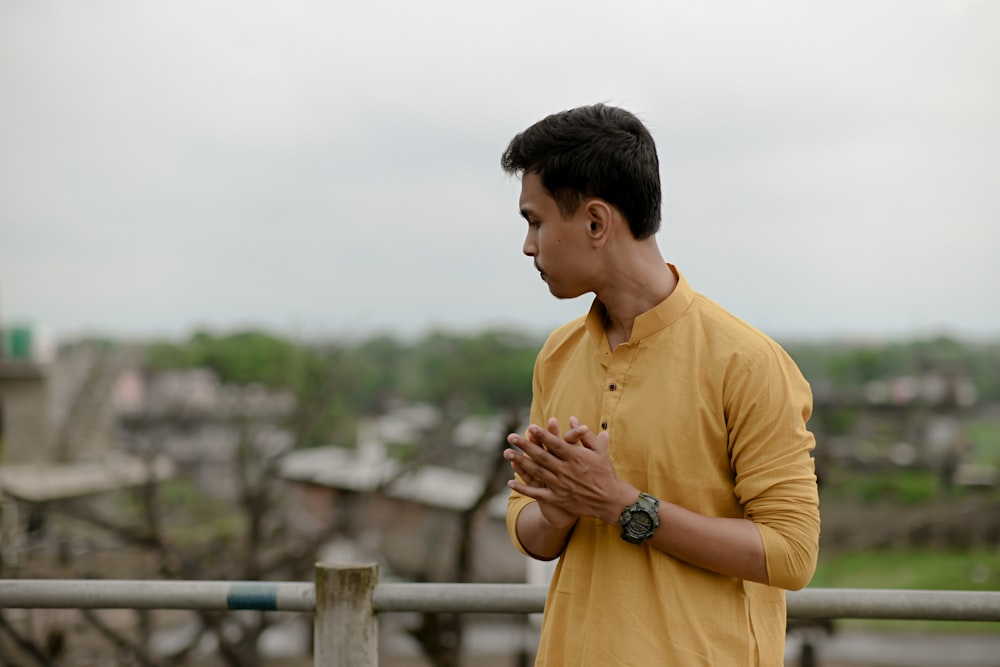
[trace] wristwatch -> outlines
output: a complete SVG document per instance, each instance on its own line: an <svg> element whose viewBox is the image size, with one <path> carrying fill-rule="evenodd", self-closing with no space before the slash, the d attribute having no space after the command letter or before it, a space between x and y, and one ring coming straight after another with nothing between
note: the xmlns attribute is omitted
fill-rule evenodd
<svg viewBox="0 0 1000 667"><path fill-rule="evenodd" d="M659 500L643 491L634 504L626 507L620 515L620 521L622 528L621 535L622 539L633 544L640 544L654 534L659 525L658 511L659 505Z"/></svg>

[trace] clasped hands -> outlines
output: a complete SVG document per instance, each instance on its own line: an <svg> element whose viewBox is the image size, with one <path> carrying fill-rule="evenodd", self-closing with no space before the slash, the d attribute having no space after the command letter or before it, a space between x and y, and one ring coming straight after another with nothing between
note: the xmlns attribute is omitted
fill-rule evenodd
<svg viewBox="0 0 1000 667"><path fill-rule="evenodd" d="M519 477L508 482L509 488L536 500L543 515L551 524L567 525L584 516L592 516L610 524L617 524L623 508L635 502L640 490L618 478L609 454L609 435L606 430L596 434L574 417L569 418L570 429L561 435L558 419L550 418L545 428L535 424L528 426L527 437L514 433L508 435L507 442L523 451L508 448L503 454Z"/></svg>

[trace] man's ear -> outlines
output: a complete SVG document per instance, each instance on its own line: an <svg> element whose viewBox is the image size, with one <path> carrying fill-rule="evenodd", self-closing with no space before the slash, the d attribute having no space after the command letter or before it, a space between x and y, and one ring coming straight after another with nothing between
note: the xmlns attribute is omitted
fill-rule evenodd
<svg viewBox="0 0 1000 667"><path fill-rule="evenodd" d="M591 199L586 202L586 210L588 225L588 232L593 242L598 245L603 245L606 241L611 229L613 215L613 211L608 203L600 199Z"/></svg>

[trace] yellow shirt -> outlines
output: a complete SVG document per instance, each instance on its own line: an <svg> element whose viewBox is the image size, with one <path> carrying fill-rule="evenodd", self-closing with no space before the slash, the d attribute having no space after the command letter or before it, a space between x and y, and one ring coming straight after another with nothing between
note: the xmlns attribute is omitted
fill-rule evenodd
<svg viewBox="0 0 1000 667"><path fill-rule="evenodd" d="M784 590L805 587L815 569L819 536L818 491L811 452L815 440L806 427L812 404L810 388L791 359L777 343L694 291L672 265L679 283L670 297L635 320L630 341L611 351L603 328L604 307L596 300L589 314L552 332L536 360L530 421L543 425L554 416L565 430L572 414L594 429L605 427L610 433L610 454L619 477L658 498L708 516L748 518L758 525L762 538L771 587L713 573L680 561L646 544L635 546L620 539L620 528L588 517L580 518L557 565L546 601L537 665L606 667L782 665L786 616ZM533 499L511 492L506 522L513 542L526 554L516 535L517 515Z"/></svg>

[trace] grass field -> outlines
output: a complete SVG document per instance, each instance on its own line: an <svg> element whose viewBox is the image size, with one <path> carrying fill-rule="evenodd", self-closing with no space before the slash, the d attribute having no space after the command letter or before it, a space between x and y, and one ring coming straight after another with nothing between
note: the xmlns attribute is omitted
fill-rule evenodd
<svg viewBox="0 0 1000 667"><path fill-rule="evenodd" d="M1000 548L962 551L944 551L924 549L906 550L876 550L847 554L821 562L810 585L816 588L863 588L1000 591ZM837 623L843 627L875 629L887 629L958 632L1000 633L1000 623L935 621L844 620Z"/></svg>

